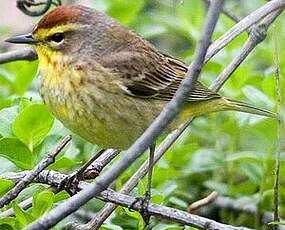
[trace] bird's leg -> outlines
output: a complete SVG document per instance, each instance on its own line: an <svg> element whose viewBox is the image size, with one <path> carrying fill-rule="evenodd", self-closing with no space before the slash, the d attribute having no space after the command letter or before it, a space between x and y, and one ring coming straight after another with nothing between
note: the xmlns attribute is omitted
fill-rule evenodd
<svg viewBox="0 0 285 230"><path fill-rule="evenodd" d="M144 196L145 196L148 201L148 203L151 197L152 182L153 166L154 158L155 148L155 144L152 144L149 149L149 155L148 172L147 189L147 190Z"/></svg>
<svg viewBox="0 0 285 230"><path fill-rule="evenodd" d="M149 224L150 216L148 209L149 202L151 198L151 191L152 181L153 167L155 148L155 144L152 144L149 149L149 154L148 169L147 188L145 193L143 197L137 197L134 202L130 205L129 210L133 210L132 209L133 206L139 203L140 205L140 212L145 223L147 225Z"/></svg>
<svg viewBox="0 0 285 230"><path fill-rule="evenodd" d="M64 189L71 195L75 195L73 194L77 192L71 190L76 190L76 189L78 185L79 181L83 179L85 170L102 154L105 150L106 149L102 149L97 153L81 167L73 173L67 177L60 183L59 188L60 189Z"/></svg>

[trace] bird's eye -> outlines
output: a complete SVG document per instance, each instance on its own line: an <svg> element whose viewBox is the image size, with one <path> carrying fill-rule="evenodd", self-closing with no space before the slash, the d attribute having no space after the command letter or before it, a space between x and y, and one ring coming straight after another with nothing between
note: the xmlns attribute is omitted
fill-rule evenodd
<svg viewBox="0 0 285 230"><path fill-rule="evenodd" d="M64 34L62 33L57 33L53 34L51 37L50 35L50 40L53 42L57 43L61 43L64 39Z"/></svg>

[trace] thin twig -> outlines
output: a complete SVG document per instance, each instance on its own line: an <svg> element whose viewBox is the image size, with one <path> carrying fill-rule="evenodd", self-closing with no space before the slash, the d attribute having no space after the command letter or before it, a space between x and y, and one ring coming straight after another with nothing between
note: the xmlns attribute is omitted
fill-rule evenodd
<svg viewBox="0 0 285 230"><path fill-rule="evenodd" d="M14 51L10 51L5 53L0 54L0 64L4 64L5 63L14 61L23 60L32 61L37 59L37 55L32 47L25 47L27 48L19 49Z"/></svg>
<svg viewBox="0 0 285 230"><path fill-rule="evenodd" d="M104 151L104 153L100 156L99 156L97 160L96 160L85 170L84 175L84 179L93 179L97 177L106 165L108 165L120 152L114 149L108 149Z"/></svg>
<svg viewBox="0 0 285 230"><path fill-rule="evenodd" d="M15 187L5 194L0 200L0 208L7 204L17 197L20 192L29 184L31 183L34 178L48 166L54 162L54 159L59 152L68 144L71 139L71 137L70 136L66 136L66 137L62 139L58 146L52 151L48 154L48 156L44 159L36 166L34 170L27 174L22 180L17 183Z"/></svg>
<svg viewBox="0 0 285 230"><path fill-rule="evenodd" d="M118 155L119 151L112 149L106 149L103 154L86 169L83 175L84 180L96 178L105 166L110 163L110 161L116 157ZM33 182L49 184L51 185L53 184L53 180L57 181L59 175L52 171L46 171L44 170L35 178ZM0 178L4 179L11 180L17 183L31 171L22 171L24 172L17 173L13 173L7 174L3 176L0 176ZM19 203L19 205L23 210L30 208L32 205L32 197L29 198ZM0 219L6 217L14 215L14 210L15 209L11 208L1 213L0 214ZM54 187L58 186L58 184L54 184ZM51 177L55 174L56 178ZM62 180L65 178L63 177L60 179Z"/></svg>
<svg viewBox="0 0 285 230"><path fill-rule="evenodd" d="M205 59L205 63L206 63L216 54L235 38L242 33L268 15L277 10L283 9L285 6L285 0L272 0L256 10L244 18L236 24L229 30L218 39L209 47L208 52Z"/></svg>
<svg viewBox="0 0 285 230"><path fill-rule="evenodd" d="M32 203L33 197L29 197L29 198L23 201L18 204L20 208L21 207L24 211L25 210L31 207L32 205ZM12 216L14 215L14 208L11 208L1 213L0 214L0 219Z"/></svg>
<svg viewBox="0 0 285 230"><path fill-rule="evenodd" d="M273 217L274 222L278 222L280 221L279 212L279 185L280 171L281 143L282 121L282 119L278 119L277 122L276 146L275 163L275 168L274 173L275 173L273 200L273 207L274 219ZM276 90L275 88L276 96L276 112L279 117L281 117L281 99L280 78L280 72L279 53L277 37L277 33L275 25L273 25L273 35L274 59L275 74ZM273 225L273 229L277 229L277 225Z"/></svg>
<svg viewBox="0 0 285 230"><path fill-rule="evenodd" d="M59 187L61 189L65 189L71 196L75 194L76 192L76 188L78 185L79 181L83 180L84 178L84 174L87 169L98 157L102 155L105 151L106 150L102 149L100 151L96 153L86 162L78 169L70 175L68 177Z"/></svg>
<svg viewBox="0 0 285 230"><path fill-rule="evenodd" d="M18 204L18 206L25 210L29 209L31 206L32 208L33 198L34 197L29 197ZM14 214L14 208L12 207L5 211L0 213L0 219L7 217L13 216ZM29 171L24 174L20 173L20 175L14 175L14 179L8 176L6 179L11 180L17 183L21 179L23 178L23 175L27 175L25 174L31 171ZM50 187L49 189L53 192L54 192L56 193L60 191L56 188ZM40 172L43 173L44 171ZM31 181L34 182L35 180Z"/></svg>
<svg viewBox="0 0 285 230"><path fill-rule="evenodd" d="M210 193L210 194L203 198L190 204L187 211L191 213L192 212L193 212L198 209L200 209L200 208L210 204L213 203L218 196L218 192L214 191Z"/></svg>
<svg viewBox="0 0 285 230"><path fill-rule="evenodd" d="M199 76L210 41L219 16L219 12L223 5L223 0L214 0L209 9L203 29L202 38L198 44L193 62L180 86L172 100L169 102L160 114L144 133L125 153L125 154L102 175L95 179L91 186L65 201L31 224L26 228L27 230L48 229L76 210L102 191L111 183L148 148L164 129L175 117L178 114L183 103L193 89L196 82Z"/></svg>
<svg viewBox="0 0 285 230"><path fill-rule="evenodd" d="M212 86L210 87L212 90L217 92L233 73L247 57L259 43L260 43L266 38L268 29L271 24L280 14L283 10L277 10L264 18L258 25L253 27L251 31L247 40L241 49L240 53L235 57L227 67L223 69L223 70L215 80Z"/></svg>
<svg viewBox="0 0 285 230"><path fill-rule="evenodd" d="M234 13L224 6L221 11L224 14L232 20L237 23L238 22L243 19L242 18L242 17L235 15ZM202 0L208 7L211 1L209 0Z"/></svg>

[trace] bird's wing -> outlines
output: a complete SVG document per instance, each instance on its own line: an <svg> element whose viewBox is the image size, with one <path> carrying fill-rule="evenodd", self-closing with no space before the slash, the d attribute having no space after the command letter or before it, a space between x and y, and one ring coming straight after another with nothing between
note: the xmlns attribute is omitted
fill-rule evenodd
<svg viewBox="0 0 285 230"><path fill-rule="evenodd" d="M121 81L121 87L125 93L131 96L145 98L152 98L166 101L171 100L179 86L179 85L186 75L187 67L184 63L170 56L166 55L152 53L151 55L133 52L117 52L119 53L108 55L100 60L100 64L117 74ZM207 88L201 82L197 82L187 101L192 102L209 100L215 98L220 98L221 96Z"/></svg>

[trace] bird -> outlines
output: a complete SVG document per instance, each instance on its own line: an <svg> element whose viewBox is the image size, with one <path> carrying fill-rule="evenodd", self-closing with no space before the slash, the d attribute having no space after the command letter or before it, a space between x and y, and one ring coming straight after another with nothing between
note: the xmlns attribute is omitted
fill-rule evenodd
<svg viewBox="0 0 285 230"><path fill-rule="evenodd" d="M141 135L159 114L164 107L173 97L188 70L187 64L180 60L160 51L151 43L103 12L81 5L69 5L56 7L41 18L30 33L16 36L6 40L7 42L29 44L35 48L39 61L38 70L39 82L39 91L43 101L49 110L63 125L89 142L99 145L104 149L109 148L125 150ZM208 88L198 81L184 104L180 113L174 121L168 125L167 131L174 129L191 117L214 112L230 110L276 118L275 114L269 111L261 109L247 103L226 98Z"/></svg>

